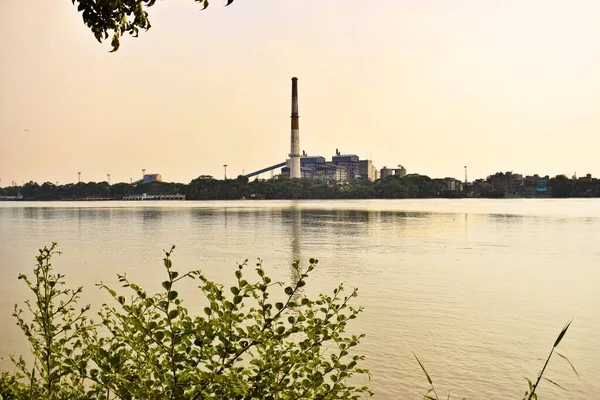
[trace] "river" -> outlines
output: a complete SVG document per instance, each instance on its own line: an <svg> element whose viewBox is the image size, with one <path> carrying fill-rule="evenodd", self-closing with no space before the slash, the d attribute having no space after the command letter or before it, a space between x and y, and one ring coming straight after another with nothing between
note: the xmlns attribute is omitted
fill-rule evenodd
<svg viewBox="0 0 600 400"><path fill-rule="evenodd" d="M600 397L600 200L561 200L434 200L163 202L0 202L0 326L2 330L0 356L28 351L11 315L13 305L27 297L23 282L16 279L19 272L31 274L37 249L56 240L64 253L53 262L56 269L65 273L71 285L84 285L84 301L97 306L110 299L93 285L102 281L118 287L116 274L126 272L129 278L155 290L163 279L162 249L177 244L173 259L177 270L201 268L212 279L229 283L237 262L261 258L267 271L274 279L290 281L290 260L317 257L320 264L306 286L308 294L331 291L338 283L360 288L355 304L365 309L350 329L368 334L358 348L367 358L364 364L373 374L371 385L378 399L419 399L429 386L412 352L424 362L441 397L451 392L452 398L493 399L520 399L528 385L522 376L535 378L559 331L573 317L573 324L558 349L577 367L581 381L560 356L552 360L546 376L568 389L567 393L543 380L539 394L545 400ZM194 308L193 296L187 302Z"/></svg>

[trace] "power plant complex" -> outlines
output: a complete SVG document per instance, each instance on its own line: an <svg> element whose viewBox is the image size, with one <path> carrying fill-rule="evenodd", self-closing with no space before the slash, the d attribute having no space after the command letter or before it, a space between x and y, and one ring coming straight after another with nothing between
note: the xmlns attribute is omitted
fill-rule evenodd
<svg viewBox="0 0 600 400"><path fill-rule="evenodd" d="M361 160L357 154L343 154L337 149L329 162L322 156L311 156L300 150L299 112L298 89L298 77L292 77L290 154L287 160L245 175L247 178L256 177L264 173L281 168L281 176L291 178L309 178L321 180L328 183L343 182L350 180L366 179L372 181L382 177L393 175L406 176L406 169L400 165L396 169L383 168L380 173L373 164L371 160Z"/></svg>

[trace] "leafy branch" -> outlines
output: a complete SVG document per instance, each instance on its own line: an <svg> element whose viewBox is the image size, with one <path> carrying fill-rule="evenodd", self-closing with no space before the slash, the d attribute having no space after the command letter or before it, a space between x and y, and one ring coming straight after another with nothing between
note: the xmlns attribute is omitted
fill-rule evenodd
<svg viewBox="0 0 600 400"><path fill-rule="evenodd" d="M148 30L151 26L147 10L155 4L156 0L71 0L73 4L77 6L77 10L82 13L83 22L89 28L100 43L112 36L111 43L112 48L111 53L119 50L121 37L128 34L134 37L138 36L140 30ZM193 0L202 5L202 10L206 9L209 5L209 0ZM227 0L225 6L229 6L235 0Z"/></svg>

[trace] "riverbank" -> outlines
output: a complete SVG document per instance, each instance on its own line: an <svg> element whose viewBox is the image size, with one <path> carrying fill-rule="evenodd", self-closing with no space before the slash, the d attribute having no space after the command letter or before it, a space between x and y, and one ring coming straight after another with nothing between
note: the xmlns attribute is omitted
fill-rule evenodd
<svg viewBox="0 0 600 400"><path fill-rule="evenodd" d="M235 179L218 180L208 177L199 177L188 184L163 182L119 183L111 185L107 182L83 182L75 184L55 185L48 182L41 184L30 182L23 185L0 189L0 196L16 200L67 201L79 200L85 201L130 200L148 199L181 200L229 200L248 199L283 200L320 199L373 199L490 198L585 198L600 197L600 181L596 179L570 180L565 177L558 177L550 179L541 187L525 185L504 187L504 181L494 184L484 181L476 181L465 185L450 178L434 179L423 175L411 174L403 177L391 176L374 181L358 180L328 184L318 179L293 179L275 178L267 180L249 180L242 176Z"/></svg>

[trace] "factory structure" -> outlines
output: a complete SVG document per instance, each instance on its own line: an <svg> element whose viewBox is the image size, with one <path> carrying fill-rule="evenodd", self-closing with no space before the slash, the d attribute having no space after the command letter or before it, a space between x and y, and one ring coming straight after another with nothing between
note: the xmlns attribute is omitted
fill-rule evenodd
<svg viewBox="0 0 600 400"><path fill-rule="evenodd" d="M392 169L385 167L379 172L371 160L361 160L357 154L343 154L337 149L329 162L323 155L308 155L305 151L301 151L300 143L298 93L298 78L292 77L291 128L290 151L287 160L245 175L247 178L256 177L264 173L276 171L279 167L281 176L289 178L306 178L317 179L327 183L345 182L351 180L367 180L372 181L389 176L406 176L407 170L399 164L398 168Z"/></svg>
<svg viewBox="0 0 600 400"><path fill-rule="evenodd" d="M145 170L144 170L142 179L136 180L137 181L132 181L131 184L149 183L158 182L162 182L162 178L161 174L145 174Z"/></svg>

